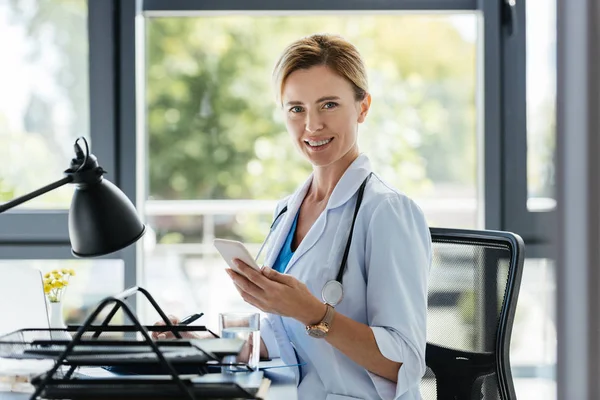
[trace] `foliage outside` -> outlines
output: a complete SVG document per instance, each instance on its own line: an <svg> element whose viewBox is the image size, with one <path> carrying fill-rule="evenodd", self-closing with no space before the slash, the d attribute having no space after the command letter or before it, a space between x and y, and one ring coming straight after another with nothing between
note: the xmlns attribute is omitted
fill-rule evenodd
<svg viewBox="0 0 600 400"><path fill-rule="evenodd" d="M435 185L446 184L474 191L476 170L475 111L475 44L464 39L446 16L371 16L251 17L157 18L147 21L147 63L146 89L150 198L160 200L190 199L278 199L292 192L310 174L311 166L298 155L287 135L281 112L275 103L271 81L271 70L279 54L287 44L302 36L322 31L341 34L359 48L367 64L373 103L367 122L360 127L360 148L370 156L375 168L389 183L412 196L430 197L436 194ZM248 241L260 241L268 228L271 216L243 214L224 229L232 236ZM156 225L176 225L185 232L187 241L201 240L200 233L183 221L157 221ZM159 237L171 241L174 237L159 229Z"/></svg>

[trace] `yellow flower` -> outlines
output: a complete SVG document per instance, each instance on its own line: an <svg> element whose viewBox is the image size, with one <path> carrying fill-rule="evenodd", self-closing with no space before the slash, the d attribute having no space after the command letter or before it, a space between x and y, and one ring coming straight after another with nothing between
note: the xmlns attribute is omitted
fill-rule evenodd
<svg viewBox="0 0 600 400"><path fill-rule="evenodd" d="M71 270L70 268L69 273L71 276L75 276L75 272L72 268Z"/></svg>
<svg viewBox="0 0 600 400"><path fill-rule="evenodd" d="M48 279L49 277L50 279L51 274L50 273L46 273L44 276L44 278Z"/></svg>
<svg viewBox="0 0 600 400"><path fill-rule="evenodd" d="M52 270L52 274L55 276L53 277L60 277L61 275L61 273L59 271L55 270L53 272Z"/></svg>
<svg viewBox="0 0 600 400"><path fill-rule="evenodd" d="M69 274L69 270L65 268L64 268L61 270L62 274Z"/></svg>
<svg viewBox="0 0 600 400"><path fill-rule="evenodd" d="M52 283L53 288L59 289L63 287L64 286L62 282L63 281L57 280Z"/></svg>
<svg viewBox="0 0 600 400"><path fill-rule="evenodd" d="M68 279L64 278L63 277L62 281L61 281L64 286L67 286L69 282Z"/></svg>
<svg viewBox="0 0 600 400"><path fill-rule="evenodd" d="M52 289L51 285L45 284L44 287L44 293L49 294Z"/></svg>

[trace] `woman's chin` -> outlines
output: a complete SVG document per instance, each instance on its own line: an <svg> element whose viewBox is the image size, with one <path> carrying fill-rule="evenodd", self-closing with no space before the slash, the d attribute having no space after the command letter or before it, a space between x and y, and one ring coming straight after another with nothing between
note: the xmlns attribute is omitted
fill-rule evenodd
<svg viewBox="0 0 600 400"><path fill-rule="evenodd" d="M313 166L314 167L324 167L330 165L336 161L334 157L330 154L322 153L307 153L306 156L308 160Z"/></svg>

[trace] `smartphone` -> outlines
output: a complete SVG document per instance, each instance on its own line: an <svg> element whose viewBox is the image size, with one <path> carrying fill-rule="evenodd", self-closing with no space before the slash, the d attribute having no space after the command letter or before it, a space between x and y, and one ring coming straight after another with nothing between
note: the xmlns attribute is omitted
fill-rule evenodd
<svg viewBox="0 0 600 400"><path fill-rule="evenodd" d="M213 243L223 258L234 271L241 273L237 267L233 262L233 259L239 259L251 267L258 271L262 270L257 264L244 244L238 241L223 239L214 239Z"/></svg>

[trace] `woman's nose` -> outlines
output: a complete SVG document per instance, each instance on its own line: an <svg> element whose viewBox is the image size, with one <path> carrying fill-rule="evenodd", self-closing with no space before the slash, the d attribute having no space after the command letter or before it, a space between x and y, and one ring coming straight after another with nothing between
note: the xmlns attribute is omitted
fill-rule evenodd
<svg viewBox="0 0 600 400"><path fill-rule="evenodd" d="M313 114L308 113L307 116L306 124L305 128L307 132L312 133L314 133L318 131L323 129L324 125L321 118L320 117L317 113L313 113Z"/></svg>

